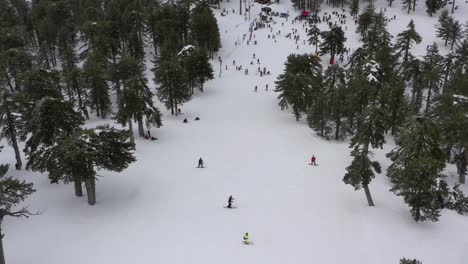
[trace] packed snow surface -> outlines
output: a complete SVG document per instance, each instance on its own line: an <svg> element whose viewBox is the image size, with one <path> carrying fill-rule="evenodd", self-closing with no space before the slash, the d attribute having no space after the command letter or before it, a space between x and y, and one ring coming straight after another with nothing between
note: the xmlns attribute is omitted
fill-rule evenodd
<svg viewBox="0 0 468 264"><path fill-rule="evenodd" d="M42 213L27 219L6 219L3 224L5 254L8 264L42 263L47 264L129 264L186 264L190 263L211 264L308 264L312 263L329 264L357 263L364 264L396 264L401 257L418 258L425 264L468 264L468 218L444 209L438 223L415 223L402 199L389 192L391 185L384 174L377 176L369 186L377 207L369 208L362 190L355 191L341 180L350 161L348 143L327 141L317 136L303 121L297 123L290 112L279 109L273 83L283 69L286 58L290 53L312 53L315 48L303 43L306 36L301 22L291 23L297 12L293 10L290 1L282 1L270 7L276 12L290 12L290 19L276 17L272 32L268 29L255 30L250 46L246 44L250 22L238 15L238 1L221 3L230 13L222 17L219 10L215 10L219 22L223 47L220 53L222 73L219 78L220 65L217 57L212 61L217 79L208 83L204 93L198 93L193 100L182 107L182 116L174 117L164 110L164 127L150 130L159 141L137 140L137 161L122 173L101 172L97 187L97 205L88 207L85 197L79 199L73 195L73 185L50 184L46 175L10 169L9 175L34 182L38 191L26 201L28 209ZM446 54L442 41L434 38L436 17L428 18L423 1L419 1L415 19L416 29L423 35L423 42L412 49L416 55L424 55L426 46L436 41ZM405 29L410 19L402 10L399 1L386 8L389 18L396 16L388 25L393 36ZM353 49L359 46L354 24L347 13L347 46ZM374 153L386 170L389 164L384 155L393 147L391 142ZM454 15L464 23L468 9L464 1L457 1L460 7ZM12 149L6 146L1 154L4 162L14 163ZM301 36L298 44L284 36L295 27ZM225 209L229 195L233 195L237 209ZM247 231L255 245L243 245L242 238ZM258 67L265 67L272 74L261 77L257 72ZM250 19L256 18L261 6L254 3ZM455 169L449 168L447 173L451 182L456 181ZM199 157L204 158L206 169L196 169ZM308 166L312 153L317 157L318 166ZM322 5L321 13L341 10ZM103 122L95 119L86 125L92 127ZM244 68L240 71L235 71L233 61ZM384 0L377 4L377 11L385 6ZM275 42L270 36L280 30ZM330 56L321 56L325 66ZM188 125L180 122L185 118L189 120ZM256 84L259 92L252 92ZM322 22L321 29L329 28ZM250 73L244 76L245 67ZM153 76L148 69L149 80ZM197 115L201 121L193 121Z"/></svg>

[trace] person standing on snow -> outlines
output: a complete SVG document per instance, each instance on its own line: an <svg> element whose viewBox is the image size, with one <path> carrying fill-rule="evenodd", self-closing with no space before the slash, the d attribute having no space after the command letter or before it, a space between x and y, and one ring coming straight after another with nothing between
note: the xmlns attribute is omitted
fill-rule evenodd
<svg viewBox="0 0 468 264"><path fill-rule="evenodd" d="M198 167L196 168L204 168L204 163L201 157L200 158L198 162Z"/></svg>
<svg viewBox="0 0 468 264"><path fill-rule="evenodd" d="M311 161L311 165L317 165L316 162L316 157L313 155L312 154Z"/></svg>
<svg viewBox="0 0 468 264"><path fill-rule="evenodd" d="M232 204L234 199L232 196L233 195L229 196L228 201L227 209L228 208L232 208Z"/></svg>

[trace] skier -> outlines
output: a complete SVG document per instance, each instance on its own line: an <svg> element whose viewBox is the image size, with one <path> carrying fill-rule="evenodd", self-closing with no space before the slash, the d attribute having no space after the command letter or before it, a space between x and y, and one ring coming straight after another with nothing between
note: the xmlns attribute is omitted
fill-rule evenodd
<svg viewBox="0 0 468 264"><path fill-rule="evenodd" d="M199 121L201 119L197 116L195 119L195 121Z"/></svg>
<svg viewBox="0 0 468 264"><path fill-rule="evenodd" d="M232 196L233 195L229 196L228 201L227 209L228 208L232 208L232 204L234 199Z"/></svg>
<svg viewBox="0 0 468 264"><path fill-rule="evenodd" d="M200 158L198 162L198 167L196 168L204 168L204 163L201 157Z"/></svg>
<svg viewBox="0 0 468 264"><path fill-rule="evenodd" d="M257 85L255 85L254 92L257 92L257 87L258 89Z"/></svg>
<svg viewBox="0 0 468 264"><path fill-rule="evenodd" d="M250 242L248 240L248 233L245 233L243 237L244 244L249 244Z"/></svg>
<svg viewBox="0 0 468 264"><path fill-rule="evenodd" d="M311 161L311 165L317 165L316 162L316 157L313 155L312 154Z"/></svg>
<svg viewBox="0 0 468 264"><path fill-rule="evenodd" d="M188 123L188 121L186 117L183 121L183 123Z"/></svg>
<svg viewBox="0 0 468 264"><path fill-rule="evenodd" d="M266 84L266 91L268 91L268 84Z"/></svg>

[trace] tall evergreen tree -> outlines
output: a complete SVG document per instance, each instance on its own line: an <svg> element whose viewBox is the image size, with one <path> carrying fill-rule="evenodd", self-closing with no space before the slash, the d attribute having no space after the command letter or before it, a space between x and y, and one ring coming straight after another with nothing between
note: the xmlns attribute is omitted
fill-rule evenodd
<svg viewBox="0 0 468 264"><path fill-rule="evenodd" d="M424 86L427 90L426 101L426 105L425 112L427 113L432 105L431 99L432 99L434 93L438 93L440 89L441 85L441 81L443 77L442 69L441 65L442 57L439 52L436 42L432 45L428 47L427 53L424 57L422 72L422 82Z"/></svg>
<svg viewBox="0 0 468 264"><path fill-rule="evenodd" d="M38 148L42 147L46 148L53 145L56 145L59 138L69 136L79 129L80 125L84 123L83 117L73 109L73 105L69 102L60 101L59 99L45 98L36 103L36 105L33 110L33 114L27 117L26 128L24 132L31 134L25 145L25 151L29 158L26 166L27 168L32 164L36 162L35 159L39 155L34 155ZM81 187L76 185L80 185L82 183L77 181L75 185L76 195L81 196L79 192ZM26 136L23 132L23 138Z"/></svg>
<svg viewBox="0 0 468 264"><path fill-rule="evenodd" d="M450 38L450 32L451 26L453 23L453 17L450 16L447 10L444 9L441 13L438 19L438 25L436 26L437 32L437 37L441 38L446 41L445 42L445 46L447 45L448 41Z"/></svg>
<svg viewBox="0 0 468 264"><path fill-rule="evenodd" d="M211 9L207 7L200 7L194 9L191 20L191 28L192 38L194 39L198 46L205 49L211 58L213 58L214 53L218 51L221 46L219 30L218 26L217 21Z"/></svg>
<svg viewBox="0 0 468 264"><path fill-rule="evenodd" d="M83 69L84 77L84 81L88 91L90 103L91 108L95 110L98 117L105 118L110 111L111 103L109 96L109 89L107 72L108 66L107 59L101 56L97 53L92 52L88 57L84 65Z"/></svg>
<svg viewBox="0 0 468 264"><path fill-rule="evenodd" d="M54 98L47 97L37 101L32 114L28 117L26 130L31 134L26 144L27 148L41 144L50 145L54 143L54 139L62 134L69 135L79 128L84 122L83 117L75 111L73 105L69 102L59 100Z"/></svg>
<svg viewBox="0 0 468 264"><path fill-rule="evenodd" d="M138 127L139 135L143 137L145 136L143 125L143 117L145 117L147 127L154 125L158 127L162 125L161 118L161 114L158 109L154 106L153 99L153 94L150 90L147 84L147 80L144 76L144 68L141 62L134 58L130 57L121 58L120 64L128 71L122 72L123 88L122 95L119 102L119 109L117 115L117 120L124 125L128 124L130 128L129 132L130 134L131 142L134 143L132 125L132 120L136 120L138 123Z"/></svg>
<svg viewBox="0 0 468 264"><path fill-rule="evenodd" d="M209 61L209 58L206 52L202 49L193 49L183 60L184 67L187 73L187 76L191 92L193 95L193 88L196 84L198 86L201 92L203 92L204 83L209 80L214 79L213 70L212 66Z"/></svg>
<svg viewBox="0 0 468 264"><path fill-rule="evenodd" d="M112 171L121 172L136 160L133 153L133 146L129 141L129 136L127 131L115 129L107 125L100 126L95 129L88 129L78 130L70 136L59 139L58 143L48 147L41 145L32 155L28 167L35 171L48 172L50 179L54 182L61 180L65 182L75 182L75 187L80 188L79 192L75 188L75 194L82 194L81 189L81 182L85 182L85 187L87 192L88 204L93 206L96 202L96 184L95 182L97 175L96 171L102 169ZM79 181L79 186L76 182Z"/></svg>
<svg viewBox="0 0 468 264"><path fill-rule="evenodd" d="M3 245L3 235L1 226L6 216L15 218L26 217L26 218L33 214L28 209L24 207L18 208L18 205L26 199L30 195L34 193L33 184L18 180L11 177L4 177L8 170L8 165L0 165L0 264L5 264L5 257Z"/></svg>
<svg viewBox="0 0 468 264"><path fill-rule="evenodd" d="M453 50L455 44L459 43L459 42L463 37L463 28L459 21L457 20L453 20L451 24L449 26L449 39L451 43L451 50Z"/></svg>
<svg viewBox="0 0 468 264"><path fill-rule="evenodd" d="M156 93L160 101L164 103L167 109L170 109L172 115L178 115L178 106L190 100L191 96L188 85L186 72L180 64L179 59L167 49L166 50L162 50L153 70L155 77L155 82L159 85Z"/></svg>
<svg viewBox="0 0 468 264"><path fill-rule="evenodd" d="M363 187L369 206L375 206L369 189L369 185L371 181L375 176L374 172L379 173L381 172L380 164L376 161L370 161L372 154L369 148L381 148L385 142L384 134L387 128L388 112L388 107L385 102L385 94L383 90L382 77L379 65L374 61L368 61L353 77L350 85L358 91L355 98L359 101L352 102L358 113L357 120L356 134L352 137L350 148L353 148L351 155L353 158L351 165L346 168L346 173L343 179L344 183L352 185L357 190Z"/></svg>
<svg viewBox="0 0 468 264"><path fill-rule="evenodd" d="M353 19L356 19L356 17L359 13L359 0L352 0L350 3L350 15L353 16Z"/></svg>
<svg viewBox="0 0 468 264"><path fill-rule="evenodd" d="M394 185L390 190L399 196L403 196L405 203L411 207L411 213L415 221L437 221L440 214L440 209L441 205L438 200L440 182L442 182L444 177L441 173L445 166L445 156L441 146L442 138L441 131L437 124L427 117L419 116L410 118L396 139L397 147L387 155L393 162L387 170L387 174Z"/></svg>
<svg viewBox="0 0 468 264"><path fill-rule="evenodd" d="M436 13L443 5L443 2L440 0L426 0L426 7L427 7L426 11L432 18L432 15Z"/></svg>
<svg viewBox="0 0 468 264"><path fill-rule="evenodd" d="M413 20L410 20L406 30L398 34L396 42L395 47L396 48L398 53L396 54L400 55L403 54L403 63L407 63L410 50L414 44L418 44L422 42L422 37L416 32L415 27Z"/></svg>
<svg viewBox="0 0 468 264"><path fill-rule="evenodd" d="M320 45L320 51L321 55L329 53L331 57L330 61L333 62L336 54L341 54L344 50L345 46L344 45L347 39L344 34L344 32L341 27L334 27L329 31L325 31L321 33L321 38L322 36L323 41Z"/></svg>
<svg viewBox="0 0 468 264"><path fill-rule="evenodd" d="M0 94L0 123L1 127L0 134L0 138L5 138L9 144L13 147L15 154L16 161L15 168L19 171L22 167L22 163L20 150L18 144L18 139L19 135L18 130L21 130L24 126L24 121L20 112L20 107L15 96L7 92L3 92L3 94Z"/></svg>
<svg viewBox="0 0 468 264"><path fill-rule="evenodd" d="M309 40L309 44L311 44L315 46L315 54L319 55L318 54L318 46L320 42L320 34L321 34L320 30L317 26L316 24L313 24L307 33L309 37L308 42Z"/></svg>
<svg viewBox="0 0 468 264"><path fill-rule="evenodd" d="M348 101L346 98L346 86L344 69L337 65L332 65L324 72L324 77L323 84L318 93L313 105L308 113L308 118L309 126L317 131L319 135L326 137L333 136L337 140L342 138L346 135L347 129L347 125L344 120L346 115Z"/></svg>
<svg viewBox="0 0 468 264"><path fill-rule="evenodd" d="M278 80L275 82L276 86L275 92L280 93L278 97L280 106L282 110L286 109L291 105L295 117L297 121L301 118L302 113L306 112L313 102L313 97L320 89L322 81L322 67L320 63L320 58L306 54L302 55L290 54L287 59L284 72L278 76Z"/></svg>

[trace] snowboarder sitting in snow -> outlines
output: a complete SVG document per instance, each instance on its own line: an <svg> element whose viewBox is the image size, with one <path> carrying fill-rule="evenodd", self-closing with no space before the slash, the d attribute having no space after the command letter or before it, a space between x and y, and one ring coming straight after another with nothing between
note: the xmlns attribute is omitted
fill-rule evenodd
<svg viewBox="0 0 468 264"><path fill-rule="evenodd" d="M245 233L243 237L244 244L249 244L250 242L248 240L248 233Z"/></svg>
<svg viewBox="0 0 468 264"><path fill-rule="evenodd" d="M228 208L232 208L232 204L234 199L232 196L233 195L229 196L228 201L227 209Z"/></svg>
<svg viewBox="0 0 468 264"><path fill-rule="evenodd" d="M188 123L188 121L186 117L183 121L183 123Z"/></svg>
<svg viewBox="0 0 468 264"><path fill-rule="evenodd" d="M198 162L198 167L196 168L204 168L204 163L201 157L200 158Z"/></svg>
<svg viewBox="0 0 468 264"><path fill-rule="evenodd" d="M312 154L311 161L311 165L317 165L316 162L316 157L313 155Z"/></svg>
<svg viewBox="0 0 468 264"><path fill-rule="evenodd" d="M147 135L145 135L145 139L157 140L157 138L151 136L149 129Z"/></svg>
<svg viewBox="0 0 468 264"><path fill-rule="evenodd" d="M197 117L196 116L195 121L199 121L200 119L201 118Z"/></svg>

